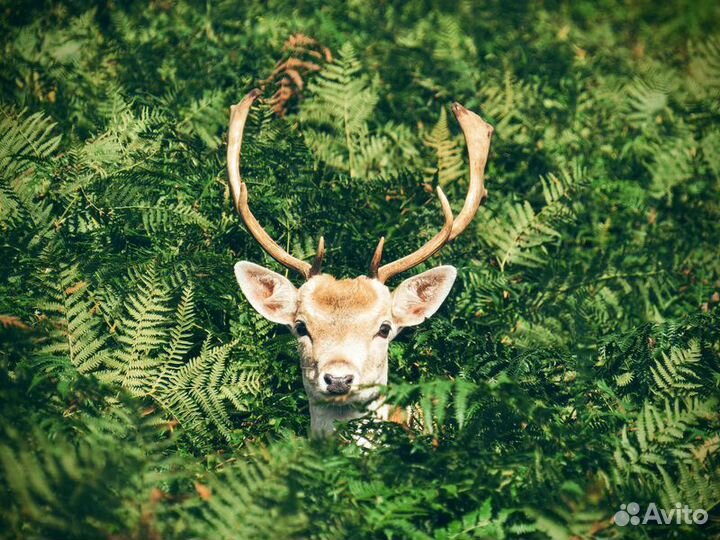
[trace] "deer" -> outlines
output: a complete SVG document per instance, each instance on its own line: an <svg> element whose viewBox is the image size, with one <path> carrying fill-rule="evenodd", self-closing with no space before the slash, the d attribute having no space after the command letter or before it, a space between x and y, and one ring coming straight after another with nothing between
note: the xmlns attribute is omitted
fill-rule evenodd
<svg viewBox="0 0 720 540"><path fill-rule="evenodd" d="M388 381L388 344L405 328L419 325L435 313L449 294L457 275L456 268L448 265L438 266L406 279L391 291L386 284L390 279L423 263L464 232L487 197L484 180L493 128L479 116L458 103L452 103L452 110L463 132L468 152L470 177L467 195L461 210L456 218L441 187L436 189L445 222L440 231L414 252L397 260L381 265L385 238L380 238L371 260L368 274L352 278L338 279L321 271L326 243L321 235L312 264L294 257L273 240L249 209L247 184L242 180L240 157L244 128L252 105L261 94L256 88L230 109L227 154L228 180L234 204L248 231L259 245L277 262L300 275L305 282L297 289L288 278L272 270L249 261L239 261L234 266L234 273L241 290L250 305L267 320L286 326L297 340L304 388L309 402L311 436L326 437L334 432L337 423L372 415L380 421L387 421L393 412L379 391Z"/></svg>

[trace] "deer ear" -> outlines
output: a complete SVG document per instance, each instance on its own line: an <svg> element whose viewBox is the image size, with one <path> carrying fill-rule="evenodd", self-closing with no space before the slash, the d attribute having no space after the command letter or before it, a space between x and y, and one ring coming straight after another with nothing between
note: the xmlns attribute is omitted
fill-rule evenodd
<svg viewBox="0 0 720 540"><path fill-rule="evenodd" d="M457 272L453 266L440 266L413 277L409 278L402 282L392 295L392 314L397 326L404 327L418 325L431 316L437 311L447 296L455 280Z"/></svg>
<svg viewBox="0 0 720 540"><path fill-rule="evenodd" d="M293 324L297 306L297 290L287 278L275 272L250 262L243 261L236 263L234 269L237 280L245 296L252 306L263 316L272 322L289 325Z"/></svg>

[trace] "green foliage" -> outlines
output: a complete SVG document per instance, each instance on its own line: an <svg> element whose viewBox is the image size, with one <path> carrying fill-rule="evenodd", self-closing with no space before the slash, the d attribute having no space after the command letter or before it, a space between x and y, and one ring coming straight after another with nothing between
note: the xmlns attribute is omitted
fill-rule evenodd
<svg viewBox="0 0 720 540"><path fill-rule="evenodd" d="M698 365L701 359L700 347L698 341L693 341L687 350L673 348L670 355L662 354L661 359L656 360L655 367L651 369L655 385L659 392L670 396L693 395L702 385L696 382L700 378L691 368Z"/></svg>
<svg viewBox="0 0 720 540"><path fill-rule="evenodd" d="M218 535L224 538L269 538L292 537L310 533L312 529L312 523L304 506L304 495L295 488L297 484L319 474L322 468L311 452L307 442L290 440L290 444L279 443L270 449L248 450L248 460L227 466L220 472L209 476L207 486L212 494L207 504L200 507L206 522L213 523ZM206 534L205 524L199 521L196 525L198 537Z"/></svg>
<svg viewBox="0 0 720 540"><path fill-rule="evenodd" d="M41 345L36 349L35 362L50 367L56 364L60 366L67 361L81 374L89 373L106 363L109 359L105 346L109 336L101 330L102 321L95 313L97 309L88 290L88 283L80 279L77 265L70 267L60 268L58 279L51 281L43 280L42 286L46 288L44 301L38 304L38 308L46 314L50 321Z"/></svg>
<svg viewBox="0 0 720 540"><path fill-rule="evenodd" d="M466 173L462 157L462 145L451 136L446 109L442 107L438 121L424 139L425 145L433 150L436 162L435 166L426 169L427 176L426 181L431 182L437 173L438 183L443 187L464 177Z"/></svg>
<svg viewBox="0 0 720 540"><path fill-rule="evenodd" d="M102 531L106 532L131 530L140 535L146 528L147 512L154 511L151 490L160 481L171 482L171 475L158 473L162 469L169 470L173 460L162 454L168 443L159 439L157 429L143 421L135 404L110 397L108 390L97 385L91 380L85 379L73 389L83 394L84 403L75 405L63 424L64 432L54 432L48 437L48 421L41 426L30 426L29 422L20 420L15 424L22 424L23 433L15 427L5 427L4 441L0 448L0 457L6 489L2 493L4 529L5 535L30 538L51 537L91 537ZM28 523L35 523L34 528L28 528Z"/></svg>
<svg viewBox="0 0 720 540"><path fill-rule="evenodd" d="M465 538L708 537L718 534L720 499L720 257L720 140L718 7L710 3L513 3L437 5L415 2L205 2L96 3L63 0L44 5L3 4L0 94L0 495L3 538ZM436 232L441 220L432 187L441 184L457 213L463 203L468 173L463 137L447 108L455 99L483 116L495 129L486 180L489 198L465 234L424 267L444 262L459 267L459 278L445 306L430 320L392 343L387 403L406 411L406 425L360 420L344 425L330 442L307 439L308 411L291 335L261 319L242 298L231 271L241 258L278 268L252 241L230 204L225 174L224 140L229 106L268 77L293 34L309 35L332 52L333 60L301 75L293 108L281 119L263 102L251 110L241 160L255 216L280 243L307 260L320 233L328 240L327 271L337 276L362 273L378 236L387 236L387 259L404 255ZM620 504L632 501L706 509L712 517L705 527L619 528L610 521ZM372 450L351 444L358 435L374 441Z"/></svg>
<svg viewBox="0 0 720 540"><path fill-rule="evenodd" d="M383 126L374 127L375 110L379 100L378 78L371 80L362 71L362 67L353 46L347 41L340 49L338 61L330 64L308 88L312 96L301 109L300 119L303 124L303 134L308 146L320 161L340 171L345 171L353 177L367 178L394 171L398 166L398 159L417 154L411 135L405 127L389 123Z"/></svg>
<svg viewBox="0 0 720 540"><path fill-rule="evenodd" d="M209 440L213 437L209 425L230 441L233 425L229 411L247 411L249 401L261 391L260 374L248 364L230 363L229 358L235 342L212 347L207 339L194 357L189 353L193 347L195 308L192 285L185 285L173 317L170 312L168 288L160 281L155 266L150 266L135 278L135 285L125 304L126 315L116 322L117 340L119 345L104 362L107 368L98 373L100 379L127 389L131 395L150 398L182 425L199 441Z"/></svg>

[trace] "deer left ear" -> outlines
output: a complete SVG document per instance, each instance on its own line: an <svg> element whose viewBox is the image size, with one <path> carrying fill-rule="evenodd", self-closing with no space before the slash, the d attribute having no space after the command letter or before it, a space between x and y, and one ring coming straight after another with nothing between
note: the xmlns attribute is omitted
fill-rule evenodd
<svg viewBox="0 0 720 540"><path fill-rule="evenodd" d="M402 282L392 295L392 314L397 326L404 327L418 325L431 316L437 311L447 296L455 280L457 272L453 266L440 266L413 277L409 278Z"/></svg>

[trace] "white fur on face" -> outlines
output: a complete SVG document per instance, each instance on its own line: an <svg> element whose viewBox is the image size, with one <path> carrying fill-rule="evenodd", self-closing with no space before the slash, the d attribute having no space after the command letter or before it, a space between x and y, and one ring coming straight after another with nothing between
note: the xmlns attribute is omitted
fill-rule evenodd
<svg viewBox="0 0 720 540"><path fill-rule="evenodd" d="M347 403L369 401L378 394L374 386L387 384L387 354L389 341L394 337L394 331L386 338L378 335L381 325L387 323L392 324L390 291L386 287L375 280L364 277L339 281L329 276L322 275L311 279L299 289L297 320L306 323L309 336L298 337L303 369L303 378L305 387L311 400ZM324 378L326 374L337 377L353 376L352 394L336 397L328 393Z"/></svg>

